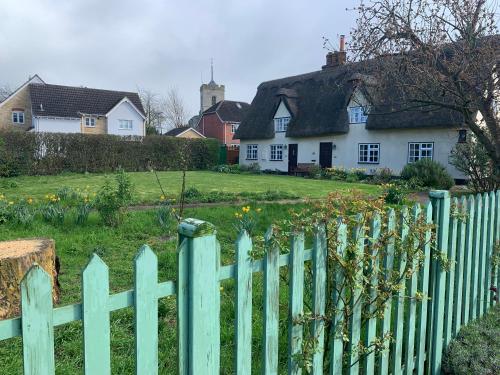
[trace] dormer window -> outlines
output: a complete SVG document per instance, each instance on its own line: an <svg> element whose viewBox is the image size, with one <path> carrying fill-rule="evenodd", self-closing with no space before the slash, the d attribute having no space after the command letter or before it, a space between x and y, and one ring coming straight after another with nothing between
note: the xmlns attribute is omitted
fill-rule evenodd
<svg viewBox="0 0 500 375"><path fill-rule="evenodd" d="M96 119L93 117L85 117L85 126L88 127L95 127L96 123Z"/></svg>
<svg viewBox="0 0 500 375"><path fill-rule="evenodd" d="M275 118L274 121L275 128L275 132L286 132L288 127L288 125L291 119L291 117L282 117L278 118Z"/></svg>
<svg viewBox="0 0 500 375"><path fill-rule="evenodd" d="M24 111L19 110L16 110L12 111L12 122L15 124L24 124L25 122Z"/></svg>
<svg viewBox="0 0 500 375"><path fill-rule="evenodd" d="M366 108L361 106L356 106L358 107L350 107L349 110L349 121L351 124L362 123L366 123L368 117Z"/></svg>

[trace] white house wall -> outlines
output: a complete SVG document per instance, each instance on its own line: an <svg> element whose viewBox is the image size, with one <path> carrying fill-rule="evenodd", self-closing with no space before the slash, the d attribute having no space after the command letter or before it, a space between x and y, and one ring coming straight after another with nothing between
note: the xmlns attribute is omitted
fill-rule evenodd
<svg viewBox="0 0 500 375"><path fill-rule="evenodd" d="M37 132L63 133L81 133L80 123L80 119L74 119L52 118L34 118L34 127Z"/></svg>
<svg viewBox="0 0 500 375"><path fill-rule="evenodd" d="M124 101L122 103L109 113L107 118L108 122L108 134L113 134L123 136L128 136L132 135L137 136L144 136L144 120L137 112L128 102ZM119 129L119 120L132 120L132 130Z"/></svg>
<svg viewBox="0 0 500 375"><path fill-rule="evenodd" d="M278 170L284 172L288 172L288 147L283 152L283 161L270 161L270 145L275 144L298 144L298 163L319 163L319 142L332 142L334 146L332 154L332 166L348 168L361 168L366 169L367 173L372 173L377 169L386 167L391 169L395 175L398 175L407 163L408 157L408 142L434 142L433 159L444 165L450 174L457 179L463 179L463 175L448 163L450 152L456 144L458 139L458 130L440 129L419 129L383 130L366 130L364 124L352 124L348 134L322 137L300 138L291 138L285 137L284 133L277 133L274 139L250 141L245 140L240 142L240 164L249 164L258 162L262 170ZM358 163L358 143L380 143L380 164L370 164ZM246 144L258 144L258 160L246 160Z"/></svg>

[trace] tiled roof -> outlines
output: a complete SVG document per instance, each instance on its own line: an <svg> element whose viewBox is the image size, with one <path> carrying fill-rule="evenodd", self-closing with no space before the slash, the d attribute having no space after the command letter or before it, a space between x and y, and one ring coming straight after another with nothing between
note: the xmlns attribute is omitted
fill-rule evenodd
<svg viewBox="0 0 500 375"><path fill-rule="evenodd" d="M242 121L248 110L250 106L248 103L237 101L223 100L213 105L203 112L203 114L217 113L223 122L234 122L238 123Z"/></svg>
<svg viewBox="0 0 500 375"><path fill-rule="evenodd" d="M82 114L105 115L126 96L140 112L144 115L144 111L138 93L96 89L81 87L75 87L46 84L30 84L29 87L31 102L34 116L72 117L77 119Z"/></svg>

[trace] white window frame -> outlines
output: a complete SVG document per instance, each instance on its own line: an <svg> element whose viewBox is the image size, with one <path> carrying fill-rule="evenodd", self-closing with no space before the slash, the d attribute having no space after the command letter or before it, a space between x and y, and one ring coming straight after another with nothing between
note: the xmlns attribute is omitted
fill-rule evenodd
<svg viewBox="0 0 500 375"><path fill-rule="evenodd" d="M133 128L133 120L131 120L119 119L119 130L132 130ZM124 125L125 123L129 125L125 126Z"/></svg>
<svg viewBox="0 0 500 375"><path fill-rule="evenodd" d="M84 120L85 127L95 128L96 124L96 118L94 117L85 117Z"/></svg>
<svg viewBox="0 0 500 375"><path fill-rule="evenodd" d="M428 159L433 160L434 152L434 142L409 142L408 145L408 160L407 158L408 163L413 163L425 158Z"/></svg>
<svg viewBox="0 0 500 375"><path fill-rule="evenodd" d="M257 160L258 158L258 145L256 144L247 144L246 151L246 160Z"/></svg>
<svg viewBox="0 0 500 375"><path fill-rule="evenodd" d="M366 123L367 119L368 116L366 107L360 106L356 106L354 107L349 107L349 123L351 124Z"/></svg>
<svg viewBox="0 0 500 375"><path fill-rule="evenodd" d="M288 127L288 125L291 119L291 117L287 116L289 117L284 117L274 118L275 133L276 132L286 132Z"/></svg>
<svg viewBox="0 0 500 375"><path fill-rule="evenodd" d="M380 164L380 143L358 143L358 164Z"/></svg>
<svg viewBox="0 0 500 375"><path fill-rule="evenodd" d="M282 161L283 159L283 153L284 145L282 144L274 144L270 145L270 161Z"/></svg>
<svg viewBox="0 0 500 375"><path fill-rule="evenodd" d="M21 125L25 123L25 116L24 111L14 110L12 113L11 118L13 123L15 124L19 124ZM22 118L22 121L20 121L20 118Z"/></svg>
<svg viewBox="0 0 500 375"><path fill-rule="evenodd" d="M234 134L238 128L239 124L233 123L235 124L231 124L231 134Z"/></svg>

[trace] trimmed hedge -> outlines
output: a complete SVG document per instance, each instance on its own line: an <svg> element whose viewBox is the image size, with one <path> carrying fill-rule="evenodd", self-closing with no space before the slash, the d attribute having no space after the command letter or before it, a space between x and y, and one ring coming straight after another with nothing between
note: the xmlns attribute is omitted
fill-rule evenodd
<svg viewBox="0 0 500 375"><path fill-rule="evenodd" d="M445 351L442 365L444 374L457 375L466 375L470 374L479 375L493 375L500 374L500 306L494 306L486 315L462 328L456 338L450 342L450 344Z"/></svg>
<svg viewBox="0 0 500 375"><path fill-rule="evenodd" d="M56 133L42 133L11 131L0 131L0 175L5 177L23 175L47 175L58 174L62 172L108 172L122 168L127 171L144 171L153 168L157 170L181 170L184 159L188 170L209 169L218 163L219 143L214 139L194 139L178 138L155 135L143 137L127 138L111 135L68 134Z"/></svg>

